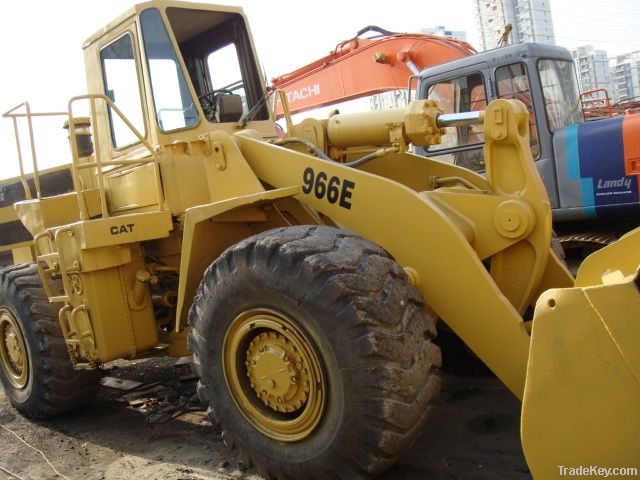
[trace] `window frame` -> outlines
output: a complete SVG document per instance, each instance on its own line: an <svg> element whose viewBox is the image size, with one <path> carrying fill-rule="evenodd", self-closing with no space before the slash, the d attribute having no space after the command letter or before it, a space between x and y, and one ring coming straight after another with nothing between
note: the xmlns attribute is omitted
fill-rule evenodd
<svg viewBox="0 0 640 480"><path fill-rule="evenodd" d="M111 38L106 42L98 47L98 55L101 74L101 84L103 93L106 97L111 99L108 94L105 67L102 56L102 51L119 41L123 38L128 35L131 39L132 50L136 69L136 77L137 79L143 130L139 132L144 139L148 140L149 130L147 115L147 108L143 77L141 57L138 42L136 22L133 22L124 29L118 36ZM141 142L134 134L134 140L130 143L120 146L115 145L112 110L107 104L106 108L111 148L113 152L122 152L140 144ZM112 102L117 106L116 102ZM122 113L126 116L126 112Z"/></svg>
<svg viewBox="0 0 640 480"><path fill-rule="evenodd" d="M229 17L216 26L216 38L209 40L206 36L206 31L201 32L193 37L181 43L176 42L176 47L183 61L187 64L184 70L196 97L202 87L211 88L211 78L207 59L211 53L230 44L235 46L243 86L249 110L259 108L251 121L270 121L271 113L263 98L267 94L264 90L263 81L254 51L248 24L244 16L236 12L229 12ZM198 64L204 76L204 86L197 82L190 69L192 60ZM167 24L171 29L171 8L193 10L195 9L186 7L167 7ZM220 125L215 121L209 118L203 110L201 105L197 106L202 113L204 121L211 125ZM256 106L261 103L260 107Z"/></svg>
<svg viewBox="0 0 640 480"><path fill-rule="evenodd" d="M149 88L150 104L151 104L150 111L155 117L155 124L160 135L169 135L198 128L202 124L203 113L201 108L193 85L184 64L184 60L178 44L175 39L174 34L166 15L165 9L153 6L150 6L139 13L138 31L142 50L144 50L144 67ZM154 10L158 12L161 22L175 56L176 64L176 70L182 77L185 83L186 90L189 94L193 103L194 108L198 115L197 120L194 124L170 130L164 130L160 124L156 101L153 90L153 84L148 54L144 40L144 34L142 24L142 17L143 13Z"/></svg>
<svg viewBox="0 0 640 480"><path fill-rule="evenodd" d="M439 84L451 83L458 79L476 74L480 76L482 81L481 83L484 89L485 101L487 105L490 100L489 94L489 90L487 87L486 76L482 68L472 68L468 69L464 69L456 74L455 76L448 76L438 80L435 80L427 85L425 91L425 98L427 98L432 88ZM474 150L483 147L485 142L469 143L465 145L460 145L434 150L431 149L431 145L424 149L426 154L429 156L437 156Z"/></svg>
<svg viewBox="0 0 640 480"><path fill-rule="evenodd" d="M565 62L568 64L572 65L574 87L577 87L576 91L578 95L578 103L579 107L582 112L582 122L577 123L584 123L585 121L582 100L580 96L580 86L577 75L578 75L577 69L573 60L544 57L538 57L535 64L537 78L540 86L541 100L543 103L546 122L546 127L548 132L553 135L555 131L560 128L564 128L575 123L564 125L560 125L553 129L551 128L551 124L546 105L545 89L543 84L539 66L541 62L545 61L558 62Z"/></svg>

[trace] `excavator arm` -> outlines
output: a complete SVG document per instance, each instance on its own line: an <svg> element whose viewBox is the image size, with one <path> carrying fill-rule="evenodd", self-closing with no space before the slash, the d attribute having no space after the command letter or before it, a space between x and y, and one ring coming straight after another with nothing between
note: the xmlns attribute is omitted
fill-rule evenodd
<svg viewBox="0 0 640 480"><path fill-rule="evenodd" d="M391 90L406 88L410 77L419 73L422 69L477 53L473 47L466 42L428 34L393 33L377 27L369 26L361 30L351 39L340 42L332 52L326 56L287 74L272 79L272 86L285 91L291 113L297 113L308 110ZM377 36L366 38L360 36L369 31L377 32ZM277 113L281 117L281 106Z"/></svg>

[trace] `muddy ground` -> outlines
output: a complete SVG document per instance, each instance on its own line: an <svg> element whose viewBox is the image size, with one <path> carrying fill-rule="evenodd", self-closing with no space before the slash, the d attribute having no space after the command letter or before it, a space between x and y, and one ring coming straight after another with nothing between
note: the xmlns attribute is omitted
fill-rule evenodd
<svg viewBox="0 0 640 480"><path fill-rule="evenodd" d="M218 431L212 428L203 411L190 411L163 423L149 423L149 419L163 420L162 410L151 404L152 417L117 399L128 392L102 386L98 399L92 407L54 420L31 422L22 417L11 407L7 398L0 387L0 424L14 432L31 445L42 451L60 473L71 480L103 480L147 479L176 480L224 479L260 480L261 476L243 464L237 452L228 450L223 444ZM437 411L414 446L395 467L382 476L382 480L428 479L432 480L469 479L531 479L519 443L519 403L497 379L483 371L473 374L448 371L443 374L443 390L437 401ZM176 390L183 403L195 392L195 380L191 379L189 366L174 366L175 359L155 359L112 364L106 374L112 377L135 380L148 384L159 382ZM60 478L39 454L22 443L7 430L0 428L0 480L13 478L43 480Z"/></svg>

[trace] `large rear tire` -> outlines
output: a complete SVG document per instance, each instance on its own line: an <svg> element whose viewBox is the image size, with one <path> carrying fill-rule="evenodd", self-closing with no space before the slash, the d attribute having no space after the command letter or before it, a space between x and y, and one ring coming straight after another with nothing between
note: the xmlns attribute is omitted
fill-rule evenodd
<svg viewBox="0 0 640 480"><path fill-rule="evenodd" d="M59 305L50 304L43 288L36 266L32 264L23 264L0 269L0 379L13 406L25 415L34 418L44 418L57 416L92 402L98 392L100 375L98 371L77 371L73 369L58 319Z"/></svg>
<svg viewBox="0 0 640 480"><path fill-rule="evenodd" d="M392 466L420 434L430 411L429 401L438 393L441 381L435 370L440 366L440 351L431 341L435 334L434 320L426 314L420 292L409 284L405 272L383 250L353 233L328 227L304 226L272 230L249 238L228 249L207 270L190 311L189 347L194 353L193 367L199 377L198 394L208 406L211 421L221 426L226 444L239 446L264 476L281 479L370 478Z"/></svg>

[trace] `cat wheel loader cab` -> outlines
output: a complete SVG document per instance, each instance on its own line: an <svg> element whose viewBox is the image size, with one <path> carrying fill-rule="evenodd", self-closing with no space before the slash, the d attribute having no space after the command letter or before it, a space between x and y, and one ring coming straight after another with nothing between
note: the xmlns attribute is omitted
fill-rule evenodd
<svg viewBox="0 0 640 480"><path fill-rule="evenodd" d="M548 478L565 451L569 462L631 465L636 459L638 376L633 339L638 335L638 229L586 261L576 282L550 248L552 207L531 155L528 110L521 101L500 99L475 112L446 115L435 102L421 99L402 109L305 121L278 139L245 17L239 8L158 0L135 6L84 43L89 94L71 99L66 113L73 163L62 170L73 182L66 190L51 172L39 172L34 150L34 173L1 184L12 193L13 206L3 206L3 232L22 224L22 236L0 235L3 251L12 251L16 263L0 270L0 378L13 405L28 416L47 417L90 403L97 390L98 366L113 359L192 354L199 395L227 444L240 447L267 478L371 478L393 465L421 432L439 388L440 351L433 341L436 318L445 322L523 402L523 442L530 467L539 478ZM486 177L463 167L409 153L410 146L438 145L446 128L470 125L483 129ZM605 448L572 435L569 419L575 425L596 405L612 421L592 423L615 447ZM4 114L15 122L26 119L30 138L33 113L25 103ZM89 117L78 117L80 102L88 106ZM523 317L537 301L533 322Z"/></svg>

